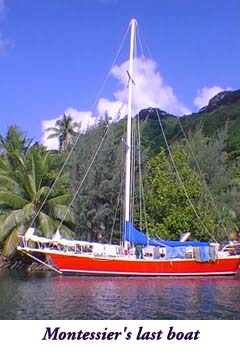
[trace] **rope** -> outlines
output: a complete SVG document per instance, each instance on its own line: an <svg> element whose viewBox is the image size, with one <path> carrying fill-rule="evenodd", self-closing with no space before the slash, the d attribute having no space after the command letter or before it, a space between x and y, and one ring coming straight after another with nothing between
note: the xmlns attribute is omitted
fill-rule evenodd
<svg viewBox="0 0 240 360"><path fill-rule="evenodd" d="M198 214L188 194L186 190L186 188L182 180L178 170L175 164L170 148L168 143L166 137L163 127L162 122L160 118L158 110L156 110L157 115L159 123L163 136L168 152L174 168L175 170L179 181L182 186L183 189L186 197L196 216L202 226L212 239L215 240L214 238L207 228Z"/></svg>

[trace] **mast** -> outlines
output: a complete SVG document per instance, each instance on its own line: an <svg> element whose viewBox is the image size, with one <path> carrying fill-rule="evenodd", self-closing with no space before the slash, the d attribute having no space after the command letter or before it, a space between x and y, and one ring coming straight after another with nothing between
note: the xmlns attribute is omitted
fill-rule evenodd
<svg viewBox="0 0 240 360"><path fill-rule="evenodd" d="M130 22L131 30L130 47L129 64L128 77L129 75L128 92L128 106L127 127L126 150L126 157L125 180L125 241L126 239L126 224L130 219L130 198L131 176L131 150L132 146L131 142L132 134L132 104L133 80L133 70L134 50L135 46L136 28L137 21L133 18Z"/></svg>

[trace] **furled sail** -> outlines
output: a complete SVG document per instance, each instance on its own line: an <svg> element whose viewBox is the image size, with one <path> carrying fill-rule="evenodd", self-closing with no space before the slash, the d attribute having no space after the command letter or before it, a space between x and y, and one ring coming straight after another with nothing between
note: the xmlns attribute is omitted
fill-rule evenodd
<svg viewBox="0 0 240 360"><path fill-rule="evenodd" d="M201 242L196 240L183 242L176 240L168 240L160 239L148 238L147 235L136 229L131 223L127 221L125 229L126 229L126 241L132 242L136 245L140 245L147 246L145 245L155 246L176 247L186 247L190 246L197 247L209 247L211 243L207 242Z"/></svg>

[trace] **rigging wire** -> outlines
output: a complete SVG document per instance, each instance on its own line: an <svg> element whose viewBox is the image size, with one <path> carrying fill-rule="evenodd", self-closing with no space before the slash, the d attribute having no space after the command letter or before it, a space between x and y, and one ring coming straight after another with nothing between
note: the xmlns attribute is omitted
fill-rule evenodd
<svg viewBox="0 0 240 360"><path fill-rule="evenodd" d="M136 133L135 124L133 116L134 109L136 109L136 105L134 95L134 91L131 105L131 130L132 128L131 135L131 150L130 175L131 173L130 180L130 214L129 219L132 224L134 223L134 210L135 190L135 170L136 162L135 164L136 159L135 154L135 139ZM137 48L136 43L137 39L135 34L134 40L133 53L133 61L136 61L137 55ZM136 85L134 77L135 74L133 72L130 77L128 71L127 73L129 78L128 79L128 85L130 82L130 80L135 88L135 84ZM132 236L132 233L130 232L129 236Z"/></svg>
<svg viewBox="0 0 240 360"><path fill-rule="evenodd" d="M177 118L178 122L185 139L188 147L195 162L200 175L202 179L209 196L212 202L212 204L215 210L219 220L223 227L223 229L227 237L228 238L229 238L229 234L227 231L226 227L222 218L219 212L216 204L212 194L208 186L204 176L202 172L198 161L193 151L188 139L185 131L183 127L179 118L178 116Z"/></svg>
<svg viewBox="0 0 240 360"><path fill-rule="evenodd" d="M120 208L120 232L121 246L123 246L124 240L124 231L125 233L124 218L125 218L124 209L122 205ZM122 148L121 155L122 163L125 163L126 153L126 144L125 142L126 140L123 135L122 142ZM122 204L123 204L125 200L124 197L124 181L122 181L121 192L121 198ZM121 179L124 179L125 175L125 168L126 167L122 166L121 173ZM124 124L124 129L123 134L126 134L126 129L127 125L125 121Z"/></svg>
<svg viewBox="0 0 240 360"><path fill-rule="evenodd" d="M111 64L109 69L99 90L99 91L95 100L92 107L91 112L93 112L95 108L103 90L103 89L105 86L111 73L111 71L116 62L122 48L126 40L128 34L130 30L130 23L126 31L119 47L113 60L112 64Z"/></svg>
<svg viewBox="0 0 240 360"><path fill-rule="evenodd" d="M116 209L110 236L110 245L112 242L113 235L115 224L116 224L117 214L118 210L120 210L119 218L120 222L120 231L119 238L121 239L122 230L121 228L121 224L123 220L121 210L121 206L119 206L122 200L122 204L123 202L123 186L124 180L123 182L124 176L124 151L123 144L123 140L122 138L121 157L120 176L120 180L119 193L117 199Z"/></svg>
<svg viewBox="0 0 240 360"><path fill-rule="evenodd" d="M161 129L163 134L164 140L166 144L170 157L180 182L183 187L185 194L195 214L199 220L203 227L213 240L213 236L212 235L203 223L196 210L193 204L186 191L186 189L178 171L174 162L170 148L166 138L165 134L158 110L156 110L159 123ZM139 41L141 51L143 60L145 57L143 51L142 41L143 37L143 36L139 29L138 28L137 34ZM152 55L150 50L145 43L145 46L149 54L150 58L152 58ZM146 217L146 210L144 210L145 214Z"/></svg>
<svg viewBox="0 0 240 360"><path fill-rule="evenodd" d="M139 112L137 115L137 129L138 139L137 137L139 150L138 152L139 172L139 186L140 206L139 204L140 212L140 230L142 230L143 223L142 216L142 211L144 215L144 223L146 231L147 237L148 239L149 237L146 209L145 201L143 180L142 173L142 168L141 163L142 165L141 148L141 136L140 119ZM139 28L137 26L137 37L141 54L142 61L143 59L144 61L145 57L143 49L143 40L142 42L143 37L141 33ZM147 114L145 121L149 118L150 114Z"/></svg>
<svg viewBox="0 0 240 360"><path fill-rule="evenodd" d="M120 191L117 198L117 203L114 217L112 227L110 236L110 240L109 241L111 245L112 242L113 234L116 221L118 209L119 209L120 202L121 196L122 180L121 178L120 187Z"/></svg>
<svg viewBox="0 0 240 360"><path fill-rule="evenodd" d="M28 229L32 227L37 218L41 212L49 197L59 179L63 172L77 144L82 133L81 134L80 130L74 141L72 147L69 152L67 156L54 181L50 187L44 199L35 215L30 224L28 227ZM115 64L128 34L130 29L130 23L125 33L120 45L118 49L111 65L99 90L96 98L94 102L90 111L91 111L92 114L100 97L104 87L111 73L111 70Z"/></svg>
<svg viewBox="0 0 240 360"><path fill-rule="evenodd" d="M99 144L95 153L92 157L91 161L83 178L77 189L77 190L74 195L67 210L66 210L65 214L62 219L58 227L58 231L59 230L63 223L74 202L78 195L78 194L82 187L92 166L98 154L110 128L110 126L108 126Z"/></svg>
<svg viewBox="0 0 240 360"><path fill-rule="evenodd" d="M172 153L165 134L160 116L158 111L156 108L156 111L159 123L163 136L168 152L174 168L176 172L178 179L184 191L186 197L196 216L202 226L209 235L214 241L216 241L212 235L203 222L196 210L186 190L186 188L180 175L173 158Z"/></svg>
<svg viewBox="0 0 240 360"><path fill-rule="evenodd" d="M136 165L135 146L135 124L133 118L132 120L132 138L131 143L132 141L132 146L131 150L132 152L131 157L132 155L131 170L131 196L131 215L130 220L133 225L134 221L134 212L135 194L135 169Z"/></svg>
<svg viewBox="0 0 240 360"><path fill-rule="evenodd" d="M144 220L147 237L148 238L149 236L147 220L146 208L145 203L145 198L144 193L145 195L144 189L142 172L142 168L141 163L142 165L141 146L141 138L140 119L139 115L138 113L137 121L138 127L137 125L138 137L138 147L139 175L139 182L140 202L140 226L140 230L142 230L142 222L143 224L142 217L142 210L144 215ZM146 118L146 119L149 118L149 113Z"/></svg>
<svg viewBox="0 0 240 360"><path fill-rule="evenodd" d="M140 230L142 230L142 193L142 178L141 161L141 147L140 130L139 118L139 114L138 112L137 119L137 130L138 138L137 136L138 144L138 158L139 176L139 218Z"/></svg>
<svg viewBox="0 0 240 360"><path fill-rule="evenodd" d="M145 59L145 57L143 49L143 42L148 53L148 56L151 58L153 58L151 52L146 43L144 39L143 35L139 28L137 28L137 39L138 37L139 46L141 53L142 59Z"/></svg>

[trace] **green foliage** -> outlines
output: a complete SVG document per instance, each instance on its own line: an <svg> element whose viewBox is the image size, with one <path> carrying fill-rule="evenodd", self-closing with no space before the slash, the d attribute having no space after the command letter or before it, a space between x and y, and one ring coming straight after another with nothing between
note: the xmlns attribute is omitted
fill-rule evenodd
<svg viewBox="0 0 240 360"><path fill-rule="evenodd" d="M149 161L147 172L145 190L146 190L145 201L147 216L147 223L149 234L153 236L158 236L164 238L178 238L183 231L190 230L194 238L199 238L204 239L209 238L209 232L213 234L215 218L213 213L210 208L208 199L202 191L202 180L192 169L190 165L190 157L184 148L180 146L173 154L173 159L179 175L174 171L172 163L167 157L163 148L160 153ZM200 218L200 223L193 208L193 206Z"/></svg>
<svg viewBox="0 0 240 360"><path fill-rule="evenodd" d="M24 154L28 149L32 143L32 139L28 139L24 133L23 133L19 127L15 126L10 126L7 133L6 137L0 135L0 154L4 154L5 152L5 156L7 156L15 152Z"/></svg>
<svg viewBox="0 0 240 360"><path fill-rule="evenodd" d="M171 160L166 154L166 145L160 129L158 117L155 111L143 111L144 116L139 119L142 137L141 142L143 166L142 171L144 181L147 229L150 235L176 239L185 230L190 230L194 238L209 239L209 232L220 241L226 238L225 228L228 234L232 229L239 230L240 214L240 105L236 103L216 105L212 110L206 109L198 113L178 118L160 111L161 120L168 141L173 152L173 157L181 179L177 175ZM70 194L75 194L84 178L98 145L107 130L107 135L93 165L89 171L71 211L67 215L62 228L66 236L85 239L108 240L118 241L121 237L122 197L124 182L124 170L125 142L123 138L126 121L111 122L106 113L105 119L100 119L96 126L79 135L79 140L69 164L59 178L56 185L35 220L34 225L39 233L46 235L52 234L66 213L66 206L71 200ZM0 244L9 252L14 249L17 233L23 233L35 217L63 165L69 148L75 140L78 129L72 118L64 114L63 118L57 121L50 136L59 138L60 152L47 152L43 146L32 143L20 129L15 126L10 127L6 137L0 135ZM184 138L179 122L187 135L188 141ZM76 221L75 235L73 233L73 216ZM139 213L135 220L139 225ZM186 193L183 189L181 182L185 185ZM140 166L136 161L137 172ZM140 197L136 191L135 198Z"/></svg>
<svg viewBox="0 0 240 360"><path fill-rule="evenodd" d="M93 157L102 138L107 133L105 140L96 158L96 160L91 168L78 196L74 209L76 217L77 229L76 227L77 236L85 239L106 240L111 239L113 226L115 222L113 240L119 239L120 217L120 210L119 205L121 188L122 186L121 181L123 160L122 159L122 136L124 123L109 124L108 119L101 119L96 126L80 136L78 144L75 150L74 157L72 164L73 171L72 184L74 194L83 180Z"/></svg>
<svg viewBox="0 0 240 360"><path fill-rule="evenodd" d="M222 105L218 107L213 111L209 112L200 112L196 114L192 114L188 116L181 118L182 125L187 131L191 130L194 131L197 127L201 126L206 137L210 137L215 136L216 132L222 129L227 128L227 135L225 145L225 150L227 154L230 159L235 159L240 156L240 104L231 104L229 105Z"/></svg>
<svg viewBox="0 0 240 360"><path fill-rule="evenodd" d="M183 230L190 230L195 238L210 238L209 234L221 241L226 238L225 226L228 233L233 229L237 229L239 222L239 173L236 155L239 150L239 146L234 148L234 154L229 152L230 148L228 144L232 142L231 132L238 134L236 130L239 119L239 106L222 106L210 113L200 113L182 117L180 120L183 127L188 136L190 145L201 170L202 174L199 174L198 168L186 143L177 118L163 113L162 123L168 141L175 150L174 157L182 179L186 188L187 195L183 190L172 164L167 159L167 165L158 160L158 166L162 166L160 175L152 162L154 157L162 147L167 147L161 133L157 115L153 112L147 117L141 119L142 149L145 154L144 160L143 174L147 173L146 184L147 182L146 202L148 229L150 233L164 237L177 238ZM118 203L121 156L122 151L120 141L125 120L116 124L111 125L111 132L116 140L112 149L108 138L88 177L75 209L78 221L77 235L86 238L100 238L109 239L112 225L114 220L115 209ZM75 189L85 173L91 157L95 150L104 130L104 122L80 136L80 144L75 155L74 166ZM160 206L149 184L156 186L154 190L160 197ZM120 213L117 211L117 223L120 223ZM117 158L113 155L117 148L119 154ZM202 225L193 209L192 204L201 220ZM135 218L139 226L139 213ZM146 169L146 158L150 164ZM148 183L150 174L153 182ZM149 170L153 166L153 173ZM116 231L115 236L120 238ZM190 198L192 205L186 197ZM116 230L120 230L118 225Z"/></svg>
<svg viewBox="0 0 240 360"><path fill-rule="evenodd" d="M59 181L60 185L56 185L52 192L49 192L51 186L59 171L56 165L51 169L51 165L55 163L52 158L54 155L47 152L42 146L36 145L28 148L26 152L22 152L22 147L12 151L10 146L5 146L5 152L3 152L0 164L0 215L1 219L0 226L0 245L4 250L6 255L10 255L10 252L16 247L17 239L17 234L23 234L30 225L35 227L37 232L45 236L51 236L55 231L67 210L66 204L70 203L70 196L67 191L66 176L60 176ZM71 228L73 223L73 215L69 213L61 230L65 236L72 236ZM53 168L55 173L53 174Z"/></svg>
<svg viewBox="0 0 240 360"><path fill-rule="evenodd" d="M229 235L232 229L237 229L238 227L237 223L240 215L239 208L240 195L239 170L238 161L229 161L226 151L226 145L228 133L228 128L227 126L215 132L215 136L209 137L205 137L201 127L196 129L196 131L189 134L189 143L186 147L191 156L191 167L200 174L204 182L204 186L202 190L208 193L213 207L217 216L215 234L218 239L222 239L226 237L226 231Z"/></svg>
<svg viewBox="0 0 240 360"><path fill-rule="evenodd" d="M64 114L62 118L56 121L55 127L51 127L46 130L53 132L48 136L49 139L58 137L59 143L59 150L64 152L68 151L71 147L73 142L73 140L77 135L77 131L76 133L75 129L78 128L78 124L74 122L71 116Z"/></svg>
<svg viewBox="0 0 240 360"><path fill-rule="evenodd" d="M159 120L156 113L151 115L148 119L142 122L142 139L143 147L149 149L149 156L153 156L157 154L161 147L165 147L165 142L160 129ZM178 129L177 122L175 117L168 115L170 116L164 116L162 120L163 128L165 133L168 140L173 141L176 137L178 133Z"/></svg>

